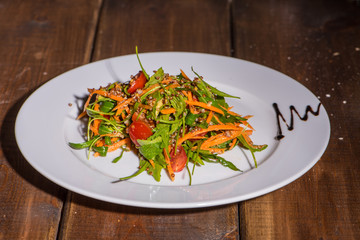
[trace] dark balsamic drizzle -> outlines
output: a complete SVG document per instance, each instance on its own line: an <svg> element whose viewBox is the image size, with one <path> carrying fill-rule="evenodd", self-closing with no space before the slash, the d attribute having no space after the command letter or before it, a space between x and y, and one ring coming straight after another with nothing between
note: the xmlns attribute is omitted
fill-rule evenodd
<svg viewBox="0 0 360 240"><path fill-rule="evenodd" d="M289 131L292 131L294 128L294 118L293 113L295 112L299 118L303 121L306 121L308 118L308 114L309 112L315 116L318 116L320 112L320 109L321 103L318 104L317 109L316 111L313 110L311 106L307 105L306 108L304 116L301 117L299 113L293 105L290 106L291 117L290 120L290 124L288 124L280 111L278 107L277 103L273 103L273 105L275 112L277 116L278 134L275 138L276 140L280 140L285 137L282 133L282 131L280 123L280 117L282 120L286 125Z"/></svg>

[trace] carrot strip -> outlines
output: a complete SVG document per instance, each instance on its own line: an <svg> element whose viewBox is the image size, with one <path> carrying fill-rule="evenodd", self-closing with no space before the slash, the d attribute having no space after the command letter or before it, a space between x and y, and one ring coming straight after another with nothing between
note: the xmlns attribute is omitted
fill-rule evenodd
<svg viewBox="0 0 360 240"><path fill-rule="evenodd" d="M206 122L209 124L211 121L214 114L214 112L212 111L210 111L208 117L207 116Z"/></svg>
<svg viewBox="0 0 360 240"><path fill-rule="evenodd" d="M95 146L99 147L104 146L105 142L104 140L98 140L95 144Z"/></svg>
<svg viewBox="0 0 360 240"><path fill-rule="evenodd" d="M173 84L166 86L165 89L174 88L181 86L177 83L173 83Z"/></svg>
<svg viewBox="0 0 360 240"><path fill-rule="evenodd" d="M184 90L181 91L183 95L187 98L189 99L187 100L190 100L188 94L188 92Z"/></svg>
<svg viewBox="0 0 360 240"><path fill-rule="evenodd" d="M140 102L139 107L149 110L153 109L152 108L150 105L146 105L141 103ZM127 112L129 112L129 108L127 108Z"/></svg>
<svg viewBox="0 0 360 240"><path fill-rule="evenodd" d="M109 146L108 147L108 152L111 152L116 150L123 145L126 145L124 144L129 145L130 143L130 138L126 138L121 140L117 142L116 142Z"/></svg>
<svg viewBox="0 0 360 240"><path fill-rule="evenodd" d="M242 131L230 131L227 133L231 135L227 136L226 133L224 133L217 136L220 136L214 139L210 139L210 138L204 142L201 146L201 148L205 148L215 146L226 142L235 138L243 133Z"/></svg>
<svg viewBox="0 0 360 240"><path fill-rule="evenodd" d="M172 181L174 181L175 175L173 171L171 166L170 159L165 148L164 147L163 152L164 152L165 160L167 164L167 169L170 177Z"/></svg>
<svg viewBox="0 0 360 240"><path fill-rule="evenodd" d="M237 140L238 139L234 138L229 148L229 150L233 149L235 147Z"/></svg>
<svg viewBox="0 0 360 240"><path fill-rule="evenodd" d="M160 111L161 113L166 115L167 114L175 113L176 111L176 109L174 108L166 108L168 109L163 109Z"/></svg>
<svg viewBox="0 0 360 240"><path fill-rule="evenodd" d="M133 98L129 98L122 102L117 104L117 106L112 110L115 111L116 109L116 114L114 115L119 115L124 109L128 104L133 103L131 102L135 100Z"/></svg>
<svg viewBox="0 0 360 240"><path fill-rule="evenodd" d="M182 75L185 79L190 80L188 76L186 75L182 69L180 69Z"/></svg>
<svg viewBox="0 0 360 240"><path fill-rule="evenodd" d="M114 133L116 134L112 133L107 133L109 134L103 134L99 136L104 137L106 136L115 138L120 137L124 136L123 135L122 133Z"/></svg>
<svg viewBox="0 0 360 240"><path fill-rule="evenodd" d="M214 114L214 117L219 124L224 125L224 123L222 123L218 117Z"/></svg>
<svg viewBox="0 0 360 240"><path fill-rule="evenodd" d="M153 168L155 168L155 164L153 160L150 159L149 162Z"/></svg>
<svg viewBox="0 0 360 240"><path fill-rule="evenodd" d="M185 141L194 137L200 134L205 133L210 131L229 130L242 131L243 129L243 128L231 125L212 125L205 129L201 129L193 132L190 132L186 134L182 137L178 139L177 145L179 145Z"/></svg>
<svg viewBox="0 0 360 240"><path fill-rule="evenodd" d="M141 92L142 93L138 95L141 96L150 91L154 89L155 88L161 86L159 84L155 84L146 89Z"/></svg>
<svg viewBox="0 0 360 240"><path fill-rule="evenodd" d="M218 108L215 107L202 102L194 101L185 101L188 105L199 106L206 109L219 113L223 115L224 115L224 112Z"/></svg>
<svg viewBox="0 0 360 240"><path fill-rule="evenodd" d="M80 119L86 115L86 109L88 106L92 97L94 94L98 94L105 97L108 97L114 100L118 101L122 101L125 99L121 97L111 94L110 94L104 90L102 90L88 89L88 90L90 93L87 99L87 100L84 105L83 112L76 118L79 119Z"/></svg>
<svg viewBox="0 0 360 240"><path fill-rule="evenodd" d="M90 129L94 134L95 135L99 135L99 129L101 121L100 119L95 119L91 125L90 124ZM99 111L100 107L99 104L95 104L94 109L95 111Z"/></svg>
<svg viewBox="0 0 360 240"><path fill-rule="evenodd" d="M80 119L86 115L86 108L87 108L94 93L92 91L89 95L87 100L84 105L83 112L76 118L79 119ZM87 90L90 91L90 89Z"/></svg>

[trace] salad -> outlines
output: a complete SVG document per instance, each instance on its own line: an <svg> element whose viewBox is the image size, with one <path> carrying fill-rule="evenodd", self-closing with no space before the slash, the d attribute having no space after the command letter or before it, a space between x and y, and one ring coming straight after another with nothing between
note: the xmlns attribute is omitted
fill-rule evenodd
<svg viewBox="0 0 360 240"><path fill-rule="evenodd" d="M87 117L86 136L86 141L82 143L69 143L70 147L77 149L86 149L96 157L102 157L115 150L121 149L121 154L113 160L114 164L120 160L124 152L131 149L139 155L139 168L134 170L134 174L120 178L120 181L132 178L143 172L150 174L156 181L160 181L163 168L173 182L175 178L175 173L187 170L190 177L190 186L195 168L206 163L215 163L236 171L241 171L231 162L219 156L223 153L239 146L250 151L256 168L257 164L254 153L265 149L267 145L255 145L250 137L255 129L247 122L251 116L244 116L231 111L231 107L226 103L225 98L239 98L223 92L211 86L198 74L192 68L195 78L191 79L180 69L179 75L172 75L165 73L161 66L150 77L146 72L141 63L136 48L136 54L141 70L126 83L116 82L97 89L88 89L89 94L82 113L78 117L78 119Z"/></svg>

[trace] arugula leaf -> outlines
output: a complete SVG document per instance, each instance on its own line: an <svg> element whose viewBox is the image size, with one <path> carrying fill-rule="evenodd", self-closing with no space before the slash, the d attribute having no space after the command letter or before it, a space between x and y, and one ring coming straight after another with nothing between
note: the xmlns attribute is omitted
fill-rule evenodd
<svg viewBox="0 0 360 240"><path fill-rule="evenodd" d="M200 151L200 153L204 161L211 163L219 163L223 166L232 169L230 170L239 171L243 172L235 166L232 162L228 161L221 157L215 154L212 154L205 151Z"/></svg>
<svg viewBox="0 0 360 240"><path fill-rule="evenodd" d="M161 144L162 142L162 138L160 137L158 137L152 140L141 140L139 139L137 140L140 145L139 151L146 159L151 160L155 159L156 156L162 152Z"/></svg>
<svg viewBox="0 0 360 240"><path fill-rule="evenodd" d="M93 143L97 141L97 140L100 139L95 137L85 142L81 143L72 143L70 142L68 143L71 148L76 149L82 149L90 147Z"/></svg>
<svg viewBox="0 0 360 240"><path fill-rule="evenodd" d="M164 72L161 66L155 73L155 74L152 75L149 80L145 85L145 89L146 88L157 83L159 83L163 80L164 76Z"/></svg>
<svg viewBox="0 0 360 240"><path fill-rule="evenodd" d="M95 152L99 152L100 156L106 156L108 149L108 147L103 146L101 147L92 147L92 148Z"/></svg>

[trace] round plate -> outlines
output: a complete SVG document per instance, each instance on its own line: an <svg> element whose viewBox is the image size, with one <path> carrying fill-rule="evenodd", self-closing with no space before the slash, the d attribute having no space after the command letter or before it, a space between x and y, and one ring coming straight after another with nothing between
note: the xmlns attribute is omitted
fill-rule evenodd
<svg viewBox="0 0 360 240"><path fill-rule="evenodd" d="M141 53L140 58L145 70L149 73L162 67L167 74L178 75L181 68L191 79L195 76L191 67L209 83L222 91L240 97L240 99L227 99L228 104L235 107L232 110L242 115L253 115L249 122L256 130L252 137L255 144L268 144L268 149L257 153L258 168L254 167L253 160L249 151L239 148L234 149L224 154L224 158L233 163L244 172L235 172L216 164L208 163L204 166L196 167L190 187L188 171L184 171L176 174L176 179L172 183L164 170L160 183L156 182L152 177L145 173L127 181L112 183L120 177L128 176L136 171L139 163L137 156L131 152L126 153L118 163L111 162L120 152L111 153L106 157L88 158L86 150L73 150L68 146L68 142L84 142L84 123L76 119L88 93L86 88L97 88L116 81L126 82L141 69L135 55L130 55L112 58L88 64L65 73L49 81L33 93L22 106L16 119L15 132L17 142L22 153L29 163L43 175L59 185L82 195L114 203L134 206L156 208L192 208L213 206L236 202L256 197L280 188L298 178L311 168L320 158L327 146L330 135L330 123L326 111L317 98L307 89L296 81L281 73L263 66L234 58L207 54L179 52ZM306 107L310 106L315 110L320 106L317 117L309 111L307 121L302 121L294 111L290 111L290 106L294 106L302 118L305 114ZM274 102L288 124L293 114L294 130L290 131L274 109ZM285 137L279 141L275 139L280 127Z"/></svg>

